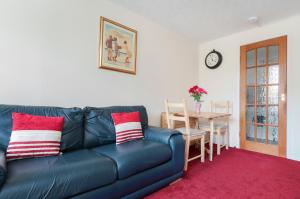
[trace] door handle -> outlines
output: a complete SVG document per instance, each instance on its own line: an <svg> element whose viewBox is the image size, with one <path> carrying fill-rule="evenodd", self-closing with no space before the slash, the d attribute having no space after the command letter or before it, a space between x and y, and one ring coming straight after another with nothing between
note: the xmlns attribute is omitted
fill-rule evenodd
<svg viewBox="0 0 300 199"><path fill-rule="evenodd" d="M282 94L281 95L281 101L285 101L286 99L286 97L284 93Z"/></svg>

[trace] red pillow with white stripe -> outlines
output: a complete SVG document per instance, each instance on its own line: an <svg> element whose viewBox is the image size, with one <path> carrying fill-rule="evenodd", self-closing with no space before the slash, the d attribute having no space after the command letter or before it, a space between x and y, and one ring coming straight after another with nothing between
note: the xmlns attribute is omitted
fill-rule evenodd
<svg viewBox="0 0 300 199"><path fill-rule="evenodd" d="M6 157L8 161L11 160L27 158L59 155L60 151L60 144L64 121L64 117L54 117L38 116L14 112L12 115L13 123L12 132L7 150Z"/></svg>
<svg viewBox="0 0 300 199"><path fill-rule="evenodd" d="M112 113L111 115L113 119L115 127L116 135L116 143L117 145L123 143L134 140L143 138L144 137L142 131L140 116L140 112L132 112L124 113L126 112L122 113Z"/></svg>

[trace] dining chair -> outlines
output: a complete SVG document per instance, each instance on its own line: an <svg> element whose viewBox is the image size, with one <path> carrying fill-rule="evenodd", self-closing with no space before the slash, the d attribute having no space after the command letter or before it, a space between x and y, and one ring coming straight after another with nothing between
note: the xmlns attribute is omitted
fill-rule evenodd
<svg viewBox="0 0 300 199"><path fill-rule="evenodd" d="M227 118L228 119L223 119L217 120L214 127L215 131L214 134L216 135L217 145L217 155L220 155L221 151L221 148L225 147L227 150L229 146L229 119ZM211 112L226 113L230 113L230 101L211 101L210 104ZM199 129L209 132L210 132L210 128L211 129L209 124L207 124L203 123L199 125ZM223 136L223 144L221 144L221 139Z"/></svg>
<svg viewBox="0 0 300 199"><path fill-rule="evenodd" d="M174 129L174 122L176 121L180 121L184 123L184 127L175 129L182 133L183 136L185 141L185 161L184 170L186 171L188 166L188 162L194 160L198 158L201 158L201 162L204 162L205 158L205 137L206 131L195 128L190 127L188 111L187 112L187 107L186 100L181 101L183 102L177 103L171 103L167 101L169 100L165 100L165 109L166 115L167 125L169 129ZM189 149L192 142L194 142L195 141L200 141L200 155L199 155L189 158ZM179 116L171 112L171 109L174 110L175 108L177 112L179 108L184 113L183 116Z"/></svg>

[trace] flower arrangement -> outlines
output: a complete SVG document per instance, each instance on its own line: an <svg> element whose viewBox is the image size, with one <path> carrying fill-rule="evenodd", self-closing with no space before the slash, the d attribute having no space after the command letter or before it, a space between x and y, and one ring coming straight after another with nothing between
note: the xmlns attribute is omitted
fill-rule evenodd
<svg viewBox="0 0 300 199"><path fill-rule="evenodd" d="M197 86L196 84L195 86L191 87L188 92L189 92L190 96L194 98L194 101L199 102L200 102L201 98L203 94L208 94L206 90L202 88Z"/></svg>

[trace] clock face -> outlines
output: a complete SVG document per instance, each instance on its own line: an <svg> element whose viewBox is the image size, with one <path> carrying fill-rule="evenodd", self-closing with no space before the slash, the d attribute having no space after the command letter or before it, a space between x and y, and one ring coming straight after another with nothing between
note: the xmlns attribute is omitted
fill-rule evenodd
<svg viewBox="0 0 300 199"><path fill-rule="evenodd" d="M220 53L217 51L214 50L212 51L206 56L205 61L206 66L210 69L214 69L218 67L222 62L222 57L221 53Z"/></svg>
<svg viewBox="0 0 300 199"><path fill-rule="evenodd" d="M210 53L207 58L206 61L206 62L209 67L213 67L214 66L218 63L219 59L218 55L215 53Z"/></svg>

